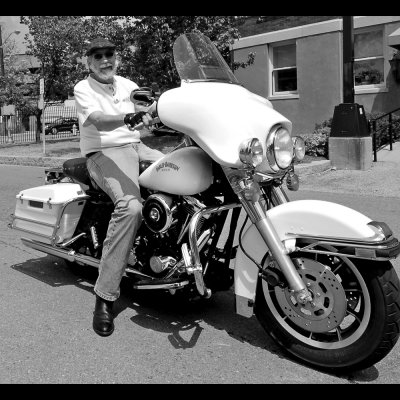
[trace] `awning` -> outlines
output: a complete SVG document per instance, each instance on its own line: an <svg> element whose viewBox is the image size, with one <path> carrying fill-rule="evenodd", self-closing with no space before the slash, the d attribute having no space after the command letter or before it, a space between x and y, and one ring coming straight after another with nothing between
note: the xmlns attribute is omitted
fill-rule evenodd
<svg viewBox="0 0 400 400"><path fill-rule="evenodd" d="M400 27L393 32L393 33L388 36L388 45L398 50L400 50Z"/></svg>

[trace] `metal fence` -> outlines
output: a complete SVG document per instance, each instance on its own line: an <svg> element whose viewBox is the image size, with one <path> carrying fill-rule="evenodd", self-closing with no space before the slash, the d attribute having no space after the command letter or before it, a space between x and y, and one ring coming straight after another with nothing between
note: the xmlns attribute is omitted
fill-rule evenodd
<svg viewBox="0 0 400 400"><path fill-rule="evenodd" d="M75 107L68 107L60 103L48 104L43 111L41 120L35 115L27 116L18 111L13 114L0 116L0 144L17 143L30 143L39 142L43 141L42 124L44 120L45 128L45 141L51 140L79 136L79 127L76 109Z"/></svg>
<svg viewBox="0 0 400 400"><path fill-rule="evenodd" d="M377 160L377 151L381 148L389 143L389 149L393 151L393 142L397 141L399 136L400 128L400 117L394 113L400 112L400 108L397 108L389 112L374 118L368 119L369 128L372 136L374 161L375 163Z"/></svg>

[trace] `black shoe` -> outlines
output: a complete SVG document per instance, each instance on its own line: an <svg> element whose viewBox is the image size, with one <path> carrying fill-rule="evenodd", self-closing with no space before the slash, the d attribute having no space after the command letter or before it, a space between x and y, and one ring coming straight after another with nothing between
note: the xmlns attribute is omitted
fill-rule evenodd
<svg viewBox="0 0 400 400"><path fill-rule="evenodd" d="M108 336L112 334L114 330L114 325L113 318L114 320L113 311L113 301L107 301L96 295L96 301L93 319L93 328L96 333L101 336Z"/></svg>

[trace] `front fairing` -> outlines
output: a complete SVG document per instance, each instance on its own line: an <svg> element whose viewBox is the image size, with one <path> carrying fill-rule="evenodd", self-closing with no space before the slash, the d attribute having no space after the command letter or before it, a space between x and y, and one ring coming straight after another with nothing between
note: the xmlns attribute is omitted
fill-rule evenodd
<svg viewBox="0 0 400 400"><path fill-rule="evenodd" d="M182 80L181 87L164 92L158 100L157 111L162 123L187 135L192 139L215 161L223 166L235 168L244 166L239 158L239 150L241 143L247 139L258 138L266 151L266 138L272 127L279 124L291 132L292 125L290 121L274 110L270 102L266 99L253 93L241 86L216 48L208 38L197 33L181 35L174 44L175 65Z"/></svg>
<svg viewBox="0 0 400 400"><path fill-rule="evenodd" d="M239 85L219 82L209 82L203 81L184 84L178 88L167 91L160 98L158 104L158 115L164 124L188 135L219 164L229 167L241 167L242 163L239 158L239 146L245 139L258 138L265 148L265 144L268 133L274 125L280 124L291 132L292 123L272 108L268 100L256 95Z"/></svg>

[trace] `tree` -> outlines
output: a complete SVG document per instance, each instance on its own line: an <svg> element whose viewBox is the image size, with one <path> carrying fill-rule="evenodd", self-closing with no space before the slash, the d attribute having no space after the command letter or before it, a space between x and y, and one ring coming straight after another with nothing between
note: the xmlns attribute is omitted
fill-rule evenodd
<svg viewBox="0 0 400 400"><path fill-rule="evenodd" d="M31 101L33 94L31 85L27 81L26 72L15 68L6 68L6 72L4 76L0 78L0 106L10 104L14 105L18 109L29 113L35 111Z"/></svg>
<svg viewBox="0 0 400 400"><path fill-rule="evenodd" d="M40 59L44 67L44 74L46 82L46 89L45 98L50 100L66 96L67 92L71 93L74 85L87 74L86 66L83 61L87 43L98 36L106 36L116 44L121 62L118 70L119 74L131 79L141 85L150 84L154 82L165 89L179 85L179 79L173 61L172 47L175 40L179 35L186 32L197 31L206 35L214 42L226 60L230 63L230 46L239 36L238 25L244 17L230 16L111 16L71 17L65 16L51 17L35 16L33 17L22 17L22 22L28 25L32 39L29 46L30 53ZM232 64L232 68L244 67L252 63L255 55L251 52L246 62Z"/></svg>
<svg viewBox="0 0 400 400"><path fill-rule="evenodd" d="M179 79L173 63L172 47L176 37L185 32L198 31L206 35L214 42L228 62L230 61L230 51L229 46L239 35L237 27L242 17L225 16L78 16L23 16L20 22L28 26L29 32L25 39L28 44L28 54L35 56L41 64L41 70L38 76L34 77L30 92L38 97L39 91L39 78L43 76L45 83L44 102L67 99L77 82L87 76L88 72L85 60L85 52L88 43L96 37L105 36L115 43L121 60L118 73L135 81L140 85L155 83L165 89L179 85ZM11 83L12 79L9 77L8 94L3 97L10 104L22 104L22 100L15 90L16 86ZM248 61L239 66L245 66L251 63L254 57L250 53ZM234 64L233 69L237 68L240 64Z"/></svg>
<svg viewBox="0 0 400 400"><path fill-rule="evenodd" d="M240 36L237 27L243 17L227 16L137 16L127 18L124 24L124 28L135 50L122 54L123 62L121 68L123 72L141 85L155 82L163 89L179 86L179 78L174 66L172 49L175 39L181 34L194 31L201 32L210 38L214 43L228 63L230 63L230 45ZM250 53L247 62L233 63L232 68L235 69L249 65L254 61L254 53Z"/></svg>
<svg viewBox="0 0 400 400"><path fill-rule="evenodd" d="M37 78L32 74L28 72L29 63L23 62L16 64L12 61L12 54L14 51L15 43L10 44L8 41L3 49L4 59L4 75L0 77L0 107L7 105L14 105L19 112L21 118L25 125L29 125L29 116L37 114L37 97L34 89L35 85L34 83Z"/></svg>
<svg viewBox="0 0 400 400"><path fill-rule="evenodd" d="M196 31L203 33L213 41L228 63L230 63L230 44L240 36L237 27L243 17L226 16L57 16L22 16L20 22L28 26L29 32L25 37L27 44L27 54L35 57L39 60L41 68L38 74L29 73L27 68L16 68L8 64L5 76L0 77L0 106L12 103L24 116L36 114L39 128L42 111L38 109L39 87L40 78L44 78L44 103L66 100L73 92L75 84L87 76L88 72L85 57L86 45L97 36L107 37L115 43L121 60L118 73L142 85L150 85L155 81L163 91L179 85L179 78L174 66L172 49L175 39L182 33ZM254 54L250 53L247 61L240 63L231 63L232 69L249 65L254 61Z"/></svg>
<svg viewBox="0 0 400 400"><path fill-rule="evenodd" d="M68 94L72 93L73 87L85 74L86 68L83 64L79 62L79 56L83 52L85 35L83 28L83 22L82 17L76 16L32 16L28 17L21 17L21 22L28 26L30 35L25 37L28 44L28 53L34 56L40 61L41 67L40 76L44 78L45 84L45 90L44 97L46 101L57 100L64 100L68 98Z"/></svg>

